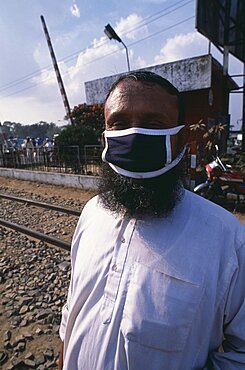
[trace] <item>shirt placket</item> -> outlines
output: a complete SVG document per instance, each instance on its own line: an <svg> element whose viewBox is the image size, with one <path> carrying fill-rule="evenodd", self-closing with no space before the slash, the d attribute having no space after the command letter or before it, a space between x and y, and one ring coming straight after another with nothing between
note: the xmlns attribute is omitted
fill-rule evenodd
<svg viewBox="0 0 245 370"><path fill-rule="evenodd" d="M110 324L112 316L119 289L123 274L125 270L125 264L127 257L131 239L134 231L136 220L134 219L124 219L124 220L120 229L117 240L116 240L108 274L104 292L102 308L101 310L102 318L104 324Z"/></svg>

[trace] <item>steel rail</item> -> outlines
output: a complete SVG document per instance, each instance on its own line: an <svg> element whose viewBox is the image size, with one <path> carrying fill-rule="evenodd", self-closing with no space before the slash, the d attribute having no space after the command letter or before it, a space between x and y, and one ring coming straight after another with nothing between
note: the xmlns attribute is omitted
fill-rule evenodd
<svg viewBox="0 0 245 370"><path fill-rule="evenodd" d="M48 243L54 245L58 247L66 250L69 251L71 246L69 242L41 233L32 229L30 229L22 225L19 225L6 220L0 218L0 225L5 226L3 227L9 228L22 233L30 236L36 239L47 242Z"/></svg>
<svg viewBox="0 0 245 370"><path fill-rule="evenodd" d="M54 210L60 212L70 214L77 216L80 216L81 212L81 210L74 209L60 206L46 203L37 201L31 200L25 198L21 198L13 196L7 195L0 193L0 198L2 198L14 201L31 204L32 205L40 207Z"/></svg>

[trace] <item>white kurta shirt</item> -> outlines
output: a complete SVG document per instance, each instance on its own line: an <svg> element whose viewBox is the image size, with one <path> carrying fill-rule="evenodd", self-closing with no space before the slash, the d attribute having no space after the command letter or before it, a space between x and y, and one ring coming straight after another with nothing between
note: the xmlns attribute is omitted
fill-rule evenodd
<svg viewBox="0 0 245 370"><path fill-rule="evenodd" d="M61 338L64 342L64 370L184 370L219 369L226 370L245 369L245 229L232 214L186 190L184 197L169 217L140 219L116 217L101 207L96 197L89 201L83 210L74 235L71 254L72 274L67 303L64 307L60 332ZM224 344L225 353L217 352L224 336L226 340Z"/></svg>

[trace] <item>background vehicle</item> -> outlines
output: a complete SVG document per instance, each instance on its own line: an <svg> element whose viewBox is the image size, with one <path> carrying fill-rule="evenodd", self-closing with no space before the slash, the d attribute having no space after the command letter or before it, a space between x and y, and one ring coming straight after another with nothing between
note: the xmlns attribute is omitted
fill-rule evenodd
<svg viewBox="0 0 245 370"><path fill-rule="evenodd" d="M229 165L223 163L218 155L218 148L216 145L216 158L211 162L205 165L207 177L206 181L203 183L198 185L194 188L194 192L208 199L219 203L219 199L224 200L233 199L239 204L241 200L245 200L245 174L240 171L234 169Z"/></svg>

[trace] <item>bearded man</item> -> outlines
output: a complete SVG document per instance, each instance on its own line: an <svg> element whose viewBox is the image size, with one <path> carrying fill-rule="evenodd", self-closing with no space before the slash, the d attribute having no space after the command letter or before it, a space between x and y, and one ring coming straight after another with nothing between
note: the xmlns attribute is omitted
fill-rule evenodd
<svg viewBox="0 0 245 370"><path fill-rule="evenodd" d="M105 126L102 176L98 195L88 202L81 215L73 238L71 254L72 274L67 302L63 310L60 333L64 349L59 369L74 370L178 370L216 369L232 370L245 368L245 229L235 217L220 207L184 189L182 182L182 160L185 152L186 134L181 97L176 88L160 76L147 72L135 72L122 76L112 87L105 101Z"/></svg>

